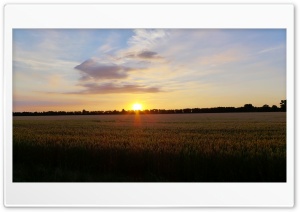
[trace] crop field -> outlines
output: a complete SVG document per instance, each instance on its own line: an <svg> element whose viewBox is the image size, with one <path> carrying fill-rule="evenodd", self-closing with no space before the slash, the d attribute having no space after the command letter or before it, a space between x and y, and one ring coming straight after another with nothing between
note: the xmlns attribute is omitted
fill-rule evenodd
<svg viewBox="0 0 300 212"><path fill-rule="evenodd" d="M173 114L97 115L43 116L27 116L13 117L13 182L20 182L286 182L286 112L281 112L258 113L214 113L192 114Z"/></svg>

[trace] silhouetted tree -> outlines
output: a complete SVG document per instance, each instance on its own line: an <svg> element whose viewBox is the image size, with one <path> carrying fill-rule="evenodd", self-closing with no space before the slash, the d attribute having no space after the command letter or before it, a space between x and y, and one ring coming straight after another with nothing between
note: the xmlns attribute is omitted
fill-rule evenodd
<svg viewBox="0 0 300 212"><path fill-rule="evenodd" d="M193 111L189 108L186 108L182 110L184 111L182 112L187 113L191 113Z"/></svg>
<svg viewBox="0 0 300 212"><path fill-rule="evenodd" d="M244 107L245 110L248 111L253 111L254 110L254 106L251 104L245 104Z"/></svg>
<svg viewBox="0 0 300 212"><path fill-rule="evenodd" d="M183 113L182 109L177 109L176 108L175 113Z"/></svg>
<svg viewBox="0 0 300 212"><path fill-rule="evenodd" d="M278 111L278 107L275 105L274 104L271 108L272 111Z"/></svg>
<svg viewBox="0 0 300 212"><path fill-rule="evenodd" d="M266 112L271 111L271 109L269 105L266 104L264 105L260 108L259 107L260 111Z"/></svg>
<svg viewBox="0 0 300 212"><path fill-rule="evenodd" d="M285 112L286 110L286 108L287 100L281 100L280 105L281 110Z"/></svg>
<svg viewBox="0 0 300 212"><path fill-rule="evenodd" d="M84 115L90 114L89 113L89 111L86 111L84 108L82 111L83 116Z"/></svg>
<svg viewBox="0 0 300 212"><path fill-rule="evenodd" d="M245 103L244 108L253 108L253 105L251 104L246 104Z"/></svg>

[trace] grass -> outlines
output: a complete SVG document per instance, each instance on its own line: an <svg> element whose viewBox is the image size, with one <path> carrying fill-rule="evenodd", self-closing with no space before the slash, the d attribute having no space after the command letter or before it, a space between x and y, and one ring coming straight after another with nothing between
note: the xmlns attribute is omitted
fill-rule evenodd
<svg viewBox="0 0 300 212"><path fill-rule="evenodd" d="M278 112L276 113L244 113L208 114L150 115L66 116L24 117L14 117L13 124L13 182L20 182L286 182L286 113Z"/></svg>

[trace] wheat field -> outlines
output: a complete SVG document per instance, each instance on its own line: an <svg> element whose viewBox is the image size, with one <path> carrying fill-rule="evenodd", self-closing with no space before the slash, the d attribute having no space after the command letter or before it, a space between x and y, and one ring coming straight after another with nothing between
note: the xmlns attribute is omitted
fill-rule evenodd
<svg viewBox="0 0 300 212"><path fill-rule="evenodd" d="M262 113L214 113L192 114L170 114L100 115L41 116L22 116L13 118L13 182L20 182L286 182L286 112L274 112Z"/></svg>

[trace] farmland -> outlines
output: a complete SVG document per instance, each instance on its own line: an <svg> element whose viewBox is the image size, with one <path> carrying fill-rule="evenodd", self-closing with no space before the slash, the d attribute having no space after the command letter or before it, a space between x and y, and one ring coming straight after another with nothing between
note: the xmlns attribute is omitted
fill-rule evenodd
<svg viewBox="0 0 300 212"><path fill-rule="evenodd" d="M214 113L192 114L145 114L125 115L35 116L21 116L13 118L13 182L20 182L286 182L286 112L261 112L259 113Z"/></svg>

